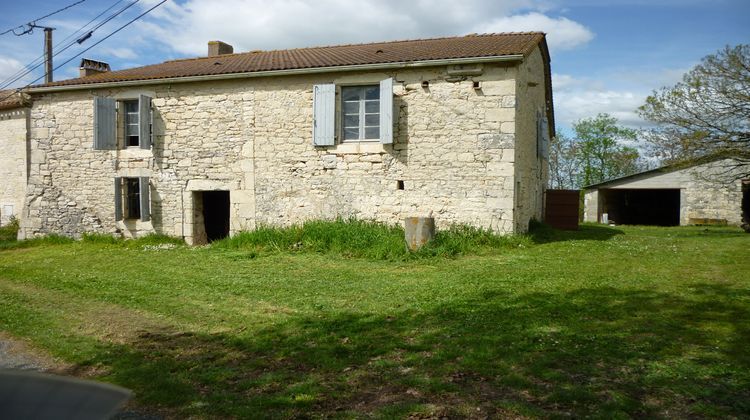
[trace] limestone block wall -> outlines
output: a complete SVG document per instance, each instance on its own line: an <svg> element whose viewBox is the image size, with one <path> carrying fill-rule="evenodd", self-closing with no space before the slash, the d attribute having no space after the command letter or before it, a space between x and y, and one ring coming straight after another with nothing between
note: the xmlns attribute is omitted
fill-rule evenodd
<svg viewBox="0 0 750 420"><path fill-rule="evenodd" d="M0 110L0 226L8 223L12 217L20 218L22 211L26 188L27 166L27 121L28 111L25 107L16 109Z"/></svg>
<svg viewBox="0 0 750 420"><path fill-rule="evenodd" d="M514 219L515 231L527 231L530 219L542 220L544 208L544 189L547 184L548 174L548 164L541 151L537 149L537 119L546 113L546 99L544 65L541 50L537 47L519 67L516 81L517 97L518 98L515 128L516 145L514 163L514 180L516 213Z"/></svg>
<svg viewBox="0 0 750 420"><path fill-rule="evenodd" d="M697 218L724 219L730 224L739 226L742 222L742 182L738 179L734 180L736 171L731 171L727 175L726 170L733 162L725 161L719 161L713 163L692 168L685 171L689 174L684 184L684 188L681 193L681 225L689 224L691 219Z"/></svg>
<svg viewBox="0 0 750 420"><path fill-rule="evenodd" d="M516 66L483 64L481 75L457 76L445 67L402 70L388 73L358 72L157 85L136 89L101 89L53 93L36 96L31 115L31 165L22 235L31 236L53 232L73 236L92 231L134 236L155 232L184 237L190 244L203 238L198 196L201 191L221 190L230 192L230 233L251 229L259 224L286 225L313 218L355 217L399 224L404 217L434 214L439 228L455 223L465 223L502 232L514 231L514 162L521 147L515 134L516 100ZM387 77L394 78L394 102L397 119L392 146L373 142L342 143L329 147L317 147L312 144L312 85L332 82L338 86L376 83ZM93 150L93 95L124 99L134 98L141 94L153 96L153 149ZM149 177L152 216L149 222L114 220L114 177ZM542 189L545 181L529 175L523 182L539 182L539 186L528 187L530 192ZM522 137L535 147L535 135ZM472 81L481 81L482 90L474 89Z"/></svg>

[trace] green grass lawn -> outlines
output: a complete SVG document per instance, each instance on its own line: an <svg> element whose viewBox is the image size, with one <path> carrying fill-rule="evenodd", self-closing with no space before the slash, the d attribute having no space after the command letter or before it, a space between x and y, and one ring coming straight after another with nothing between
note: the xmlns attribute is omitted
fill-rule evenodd
<svg viewBox="0 0 750 420"><path fill-rule="evenodd" d="M418 418L447 417L743 417L750 416L750 236L735 228L696 228L607 227L588 225L573 233L544 231L532 237L510 240L470 255L412 258L354 258L344 252L274 251L224 243L213 247L163 249L141 242L124 243L92 238L83 242L42 241L29 247L8 246L0 252L0 329L28 341L71 364L66 372L122 385L136 392L136 404L175 417L408 417Z"/></svg>

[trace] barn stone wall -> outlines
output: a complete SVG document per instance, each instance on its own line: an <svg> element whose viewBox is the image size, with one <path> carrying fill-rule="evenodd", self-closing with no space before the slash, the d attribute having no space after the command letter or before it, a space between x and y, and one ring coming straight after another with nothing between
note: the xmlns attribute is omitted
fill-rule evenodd
<svg viewBox="0 0 750 420"><path fill-rule="evenodd" d="M680 225L691 225L691 219L713 219L726 220L728 224L740 226L742 218L741 204L742 200L742 182L738 177L738 169L733 169L734 161L730 160L720 160L682 169L659 173L651 173L606 185L602 188L615 189L680 189ZM585 204L584 221L591 222L601 221L600 199L599 188L586 191L584 200Z"/></svg>

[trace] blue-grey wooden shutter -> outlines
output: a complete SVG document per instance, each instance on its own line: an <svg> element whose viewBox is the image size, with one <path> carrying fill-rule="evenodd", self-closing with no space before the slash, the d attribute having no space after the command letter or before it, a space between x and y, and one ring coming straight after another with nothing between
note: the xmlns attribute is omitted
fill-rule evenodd
<svg viewBox="0 0 750 420"><path fill-rule="evenodd" d="M140 208L140 221L150 221L150 194L149 177L139 177Z"/></svg>
<svg viewBox="0 0 750 420"><path fill-rule="evenodd" d="M152 141L151 128L151 97L144 95L139 95L139 103L138 107L139 113L139 146L143 149L150 149Z"/></svg>
<svg viewBox="0 0 750 420"><path fill-rule="evenodd" d="M393 107L393 79L391 78L380 81L380 142L384 144L393 144L393 139L394 112Z"/></svg>
<svg viewBox="0 0 750 420"><path fill-rule="evenodd" d="M549 159L549 146L550 140L549 123L546 115L544 115L542 119L542 141L541 154L543 159Z"/></svg>
<svg viewBox="0 0 750 420"><path fill-rule="evenodd" d="M113 150L117 148L116 138L116 102L113 98L99 97L94 97L94 141L93 148L96 150Z"/></svg>
<svg viewBox="0 0 750 420"><path fill-rule="evenodd" d="M321 84L313 86L313 144L316 146L331 146L335 144L335 84Z"/></svg>
<svg viewBox="0 0 750 420"><path fill-rule="evenodd" d="M114 193L115 215L115 220L118 221L123 220L122 194L122 177L114 177Z"/></svg>

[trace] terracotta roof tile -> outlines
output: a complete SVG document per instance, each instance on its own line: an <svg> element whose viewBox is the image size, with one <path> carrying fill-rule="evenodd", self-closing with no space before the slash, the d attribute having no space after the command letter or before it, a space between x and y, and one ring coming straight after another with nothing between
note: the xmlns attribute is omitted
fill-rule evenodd
<svg viewBox="0 0 750 420"><path fill-rule="evenodd" d="M510 33L471 35L460 37L440 38L305 48L285 50L260 51L168 61L160 64L103 73L85 77L59 81L34 87L51 86L86 85L111 82L149 80L169 78L256 72L374 64L380 64L462 58L474 58L511 55L527 55L546 37L542 32L527 32L525 33Z"/></svg>
<svg viewBox="0 0 750 420"><path fill-rule="evenodd" d="M0 90L0 110L4 110L18 108L25 105L26 103L21 93L19 93L14 90Z"/></svg>

